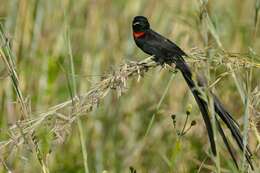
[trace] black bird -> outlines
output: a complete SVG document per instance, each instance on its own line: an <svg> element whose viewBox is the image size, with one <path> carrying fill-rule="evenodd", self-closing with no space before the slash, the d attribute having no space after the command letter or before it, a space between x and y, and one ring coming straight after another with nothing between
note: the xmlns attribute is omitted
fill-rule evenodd
<svg viewBox="0 0 260 173"><path fill-rule="evenodd" d="M172 65L175 64L176 68L180 70L194 97L198 105L204 120L208 134L212 152L216 156L216 148L212 126L210 119L208 108L207 100L202 97L203 94L196 84L192 78L192 73L189 67L185 61L183 57L187 57L187 54L173 42L154 31L150 27L150 25L146 17L142 16L136 16L132 22L133 34L134 39L136 44L141 50L150 55L154 56L153 60L161 65L166 64ZM213 98L215 111L227 126L230 130L232 135L240 148L243 152L243 140L240 131L236 122L229 113L225 110L224 106L220 103L219 99L214 95ZM226 137L220 123L218 119L216 119L217 126L219 131L228 150L233 160L237 167L238 167L234 154ZM253 170L253 166L251 162L251 153L248 147L246 146L245 156L251 167Z"/></svg>

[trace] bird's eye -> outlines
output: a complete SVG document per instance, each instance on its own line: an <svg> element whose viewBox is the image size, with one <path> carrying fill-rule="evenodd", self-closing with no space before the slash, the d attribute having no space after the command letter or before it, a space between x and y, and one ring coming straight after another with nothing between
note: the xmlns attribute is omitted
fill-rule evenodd
<svg viewBox="0 0 260 173"><path fill-rule="evenodd" d="M136 22L132 24L134 25L132 26L140 26L140 22Z"/></svg>

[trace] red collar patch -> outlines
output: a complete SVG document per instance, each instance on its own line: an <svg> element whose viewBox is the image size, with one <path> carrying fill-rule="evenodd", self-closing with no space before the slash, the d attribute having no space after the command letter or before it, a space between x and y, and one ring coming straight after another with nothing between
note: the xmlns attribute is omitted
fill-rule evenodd
<svg viewBox="0 0 260 173"><path fill-rule="evenodd" d="M145 35L145 32L133 32L133 34L135 38L139 38Z"/></svg>

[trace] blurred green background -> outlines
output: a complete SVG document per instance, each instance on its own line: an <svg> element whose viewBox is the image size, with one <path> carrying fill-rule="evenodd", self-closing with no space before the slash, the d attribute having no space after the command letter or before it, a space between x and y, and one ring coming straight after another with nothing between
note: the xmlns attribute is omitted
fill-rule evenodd
<svg viewBox="0 0 260 173"><path fill-rule="evenodd" d="M19 80L19 85L31 112L36 116L38 112L43 112L50 107L70 99L70 94L67 77L75 79L77 95L84 94L100 80L102 75L109 73L125 62L131 60L141 60L148 57L135 46L132 36L131 22L135 15L144 15L149 18L152 28L174 41L189 54L195 48L203 50L207 48L214 50L224 49L229 52L239 53L238 62L240 57L249 61L252 56L255 62L259 62L260 38L258 17L259 1L255 0L242 1L236 0L201 1L197 0L182 1L177 0L30 0L1 0L0 9L0 20L15 56L14 60ZM128 81L128 90L119 99L115 91L110 92L101 102L97 108L81 117L82 128L78 128L80 123L74 123L61 129L67 133L58 140L48 131L49 124L43 124L41 130L36 132L39 149L46 168L39 161L39 154L32 152L29 145L25 144L10 150L6 149L0 157L0 172L49 172L96 172L129 172L130 165L138 172L208 172L217 170L208 154L210 150L203 122L200 114L192 96L180 74L171 79L171 73L158 67L148 72L139 82L134 78ZM251 122L257 119L258 111L254 102L255 97L254 92L259 95L259 68L239 68L236 72L236 78L230 74L225 76L216 86L216 91L227 108L242 125L243 125L246 106L238 86L248 89L245 98L249 98L249 115ZM0 62L0 141L4 141L9 138L8 130L9 124L15 124L20 118L21 111L17 105L17 98L4 63ZM236 172L235 168L221 140L217 139L220 151L219 160L224 171ZM179 137L177 132L182 129L185 119L187 106L193 105L188 124L192 120L196 120L197 124L183 137ZM255 155L255 163L259 165L259 151L257 155L257 135L249 127L249 145ZM217 76L229 70L226 63L207 69L213 83ZM74 60L75 73L66 75L70 68L70 57ZM153 114L155 118L150 130L145 137L148 126ZM171 117L175 113L177 126L174 128ZM158 110L157 106L165 91L166 95ZM201 64L193 64L193 68L196 72Z"/></svg>

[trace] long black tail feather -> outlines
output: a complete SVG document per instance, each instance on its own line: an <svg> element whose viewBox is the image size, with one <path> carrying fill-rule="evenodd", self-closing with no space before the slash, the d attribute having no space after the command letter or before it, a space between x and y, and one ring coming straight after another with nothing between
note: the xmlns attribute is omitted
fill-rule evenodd
<svg viewBox="0 0 260 173"><path fill-rule="evenodd" d="M218 119L217 118L216 116L215 118L217 127L219 131L224 143L228 150L231 156L233 161L238 169L239 169L238 163L237 162L233 151L229 143L227 138L226 137L224 132Z"/></svg>
<svg viewBox="0 0 260 173"><path fill-rule="evenodd" d="M190 89L191 90L196 101L198 105L200 110L207 129L208 135L210 142L212 152L216 157L216 147L215 143L213 130L209 115L207 101L202 98L201 96L201 92L198 91L196 86L193 80L192 79L192 74L189 67L183 59L182 57L179 57L177 61L175 62L176 66L181 72Z"/></svg>
<svg viewBox="0 0 260 173"><path fill-rule="evenodd" d="M216 113L226 125L230 131L234 139L242 152L244 152L244 148L243 139L242 135L240 131L238 122L235 120L225 108L222 104L218 98L215 94L211 92L211 94L213 97L214 104L214 108ZM237 165L237 163L235 160L234 155L231 149L223 130L220 124L218 119L216 117L216 122L220 133L225 144L235 164ZM254 168L251 159L252 154L248 146L246 146L245 149L245 156L252 170L254 170ZM204 87L206 86L206 82L204 77L202 76L198 76L198 84L200 87Z"/></svg>
<svg viewBox="0 0 260 173"><path fill-rule="evenodd" d="M214 100L214 105L215 111L226 125L231 132L232 135L237 144L242 152L244 152L244 149L243 138L238 126L237 127L237 123L232 117L226 110L217 97L217 96L212 93ZM252 154L248 146L246 146L245 149L245 156L252 170L254 169L251 159Z"/></svg>
<svg viewBox="0 0 260 173"><path fill-rule="evenodd" d="M184 78L193 94L194 97L198 105L201 112L207 129L210 142L212 151L213 154L216 155L216 148L212 126L209 115L207 102L201 95L203 94L197 89L196 85L192 79L192 74L190 69L182 57L179 57L175 63L177 68L180 70ZM238 145L241 151L244 151L243 137L242 136L237 122L229 113L224 107L221 103L217 96L212 93L214 104L214 108L216 113L226 125L231 132L232 135L234 139ZM224 132L218 119L216 117L216 122L218 129L226 147L227 147L228 151L230 154L235 165L238 167L237 160L236 162L235 156ZM252 154L248 146L246 146L245 149L245 155L246 159L250 166L253 171L254 169L251 159ZM200 82L197 84L200 86ZM204 87L206 86L201 86Z"/></svg>

